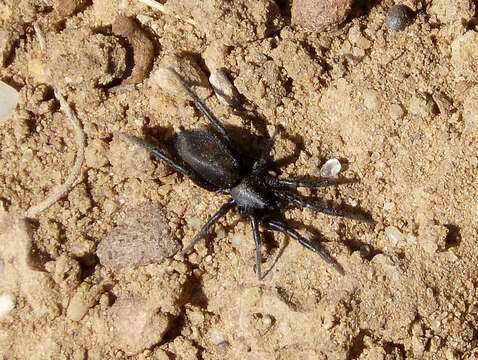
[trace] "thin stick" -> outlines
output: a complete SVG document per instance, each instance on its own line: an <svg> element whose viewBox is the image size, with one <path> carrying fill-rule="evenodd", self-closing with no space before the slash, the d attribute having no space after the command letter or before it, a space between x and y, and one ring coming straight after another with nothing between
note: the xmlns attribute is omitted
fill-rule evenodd
<svg viewBox="0 0 478 360"><path fill-rule="evenodd" d="M57 89L53 86L55 96L59 101L62 110L73 127L75 134L77 145L77 151L74 165L65 183L58 187L55 192L39 203L30 207L26 213L26 217L32 217L43 211L52 205L70 191L75 181L79 178L84 157L85 137L83 130L79 121L64 97ZM45 39L41 30L36 22L34 26L40 45L41 50L45 52ZM51 78L48 70L48 76Z"/></svg>

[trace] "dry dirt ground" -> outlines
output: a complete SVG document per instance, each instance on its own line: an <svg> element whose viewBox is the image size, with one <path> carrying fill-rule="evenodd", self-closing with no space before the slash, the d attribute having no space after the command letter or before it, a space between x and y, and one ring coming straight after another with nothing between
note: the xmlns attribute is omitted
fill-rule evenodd
<svg viewBox="0 0 478 360"><path fill-rule="evenodd" d="M162 12L132 0L55 1L47 0L3 0L0 4L0 79L19 90L20 102L11 115L0 124L0 293L2 305L15 304L0 320L0 352L3 359L361 359L478 359L478 245L477 241L478 185L478 37L475 4L472 0L409 0L405 2L417 15L403 32L390 32L383 23L392 1L357 1L345 23L316 34L291 25L291 3L286 0L193 1L169 0ZM375 225L325 215L292 206L282 216L308 238L318 240L345 270L343 276L315 254L281 234L264 231L264 280L258 281L255 271L255 248L249 224L240 220L237 210L231 211L189 255L168 257L188 242L226 198L204 190L117 135L117 131L143 137L164 147L172 143L176 129L204 126L206 121L188 100L163 90L152 75L170 62L184 70L183 77L198 76L197 92L231 131L236 142L248 154L257 154L269 136L277 130L272 169L281 176L316 177L325 160L338 157L344 166L340 177L361 179L352 184L299 192L329 205L372 215ZM61 93L78 118L85 136L84 161L71 189L46 210L26 212L56 192L73 172L79 148L78 134L59 102ZM229 105L217 97L205 77L221 68L237 92ZM43 32L45 44L41 46L34 24Z"/></svg>

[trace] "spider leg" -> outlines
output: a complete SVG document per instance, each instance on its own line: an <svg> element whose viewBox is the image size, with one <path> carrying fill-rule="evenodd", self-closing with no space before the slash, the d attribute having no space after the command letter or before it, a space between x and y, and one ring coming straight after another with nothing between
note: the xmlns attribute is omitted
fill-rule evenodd
<svg viewBox="0 0 478 360"><path fill-rule="evenodd" d="M374 223L372 219L368 218L363 214L358 214L350 213L340 209L330 208L322 205L316 202L310 201L299 195L291 193L286 191L278 190L273 190L273 192L277 197L291 201L300 206L306 208L329 215L347 218L364 222L371 224Z"/></svg>
<svg viewBox="0 0 478 360"><path fill-rule="evenodd" d="M226 143L236 156L239 154L234 143L227 132L224 126L215 116L212 112L201 99L197 96L183 79L173 68L169 68L170 71L175 74L183 88L184 88L194 103L196 107L209 121L213 126L220 134L226 142Z"/></svg>
<svg viewBox="0 0 478 360"><path fill-rule="evenodd" d="M350 183L357 182L353 179L333 180L327 179L307 181L308 180L288 179L284 179L268 176L265 179L266 183L273 188L277 189L288 188L307 187L305 188L318 187L325 187Z"/></svg>
<svg viewBox="0 0 478 360"><path fill-rule="evenodd" d="M270 160L270 154L274 144L276 133L277 135L277 129L269 140L268 138L268 140L266 146L262 152L260 157L256 160L254 164L253 163L252 173L257 175L262 173L266 170L268 170L266 168Z"/></svg>
<svg viewBox="0 0 478 360"><path fill-rule="evenodd" d="M218 191L217 187L216 187L205 181L197 175L194 172L178 163L178 162L168 155L161 149L157 147L151 145L139 138L134 136L118 132L116 133L124 137L133 143L142 147L160 159L164 161L174 169L190 178L194 183L203 188L210 191Z"/></svg>
<svg viewBox="0 0 478 360"><path fill-rule="evenodd" d="M259 230L259 226L257 218L253 216L250 216L252 229L253 231L254 239L256 247L256 264L258 279L262 281L262 276L261 267L262 259L261 250L262 246L261 241Z"/></svg>
<svg viewBox="0 0 478 360"><path fill-rule="evenodd" d="M182 254L186 254L202 237L204 237L213 224L214 224L222 217L227 214L228 211L234 206L235 202L232 198L226 203L221 206L221 207L208 221L195 236L191 242L182 250Z"/></svg>
<svg viewBox="0 0 478 360"><path fill-rule="evenodd" d="M308 240L293 229L284 223L280 221L276 220L263 220L260 224L265 227L271 230L281 232L298 241L302 245L318 254L325 262L331 265L342 275L344 275L344 270L333 258L317 245L315 245Z"/></svg>

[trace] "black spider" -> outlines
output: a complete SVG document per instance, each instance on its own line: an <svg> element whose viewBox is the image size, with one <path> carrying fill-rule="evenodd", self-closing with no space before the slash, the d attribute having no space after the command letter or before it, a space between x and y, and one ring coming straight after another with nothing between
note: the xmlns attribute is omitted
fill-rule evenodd
<svg viewBox="0 0 478 360"><path fill-rule="evenodd" d="M242 215L250 220L256 246L257 276L262 280L261 265L261 239L259 231L259 226L275 231L280 231L294 239L307 248L317 253L328 263L333 265L341 274L344 270L323 250L302 236L283 222L271 218L274 213L283 208L281 201L290 201L300 206L330 215L344 217L372 223L371 219L359 214L351 214L339 209L330 208L308 200L297 194L287 191L288 188L307 187L324 187L339 184L327 179L315 181L303 181L296 179L277 178L267 174L267 166L270 152L273 142L270 142L260 158L254 162L252 168L245 165L240 153L223 125L180 77L176 74L181 84L192 99L196 107L209 121L214 129L208 130L197 129L189 130L181 128L176 141L176 149L179 159L175 159L160 149L144 142L139 138L130 135L122 134L131 141L143 147L181 173L187 176L197 185L207 190L230 195L230 199L215 213L196 235L188 246L183 249L183 253L187 253L197 241L201 239L215 223L237 204Z"/></svg>

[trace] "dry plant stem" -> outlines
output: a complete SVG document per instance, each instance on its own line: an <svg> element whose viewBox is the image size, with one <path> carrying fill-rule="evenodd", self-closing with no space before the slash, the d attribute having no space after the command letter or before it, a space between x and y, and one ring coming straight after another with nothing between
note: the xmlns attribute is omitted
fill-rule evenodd
<svg viewBox="0 0 478 360"><path fill-rule="evenodd" d="M29 208L26 213L26 217L32 217L43 211L56 202L71 190L72 186L79 177L81 172L81 167L84 158L85 136L79 121L64 97L53 85L55 97L59 100L62 110L73 127L78 148L74 165L65 183L58 187L55 192L39 203ZM45 51L45 40L42 32L38 24L34 24L34 28L36 32L42 51Z"/></svg>
<svg viewBox="0 0 478 360"><path fill-rule="evenodd" d="M153 0L138 0L141 2L165 14L170 14L164 6L164 5ZM178 15L174 15L176 18L184 21L192 25L196 25L195 24L194 20L190 19L183 19L179 16Z"/></svg>

